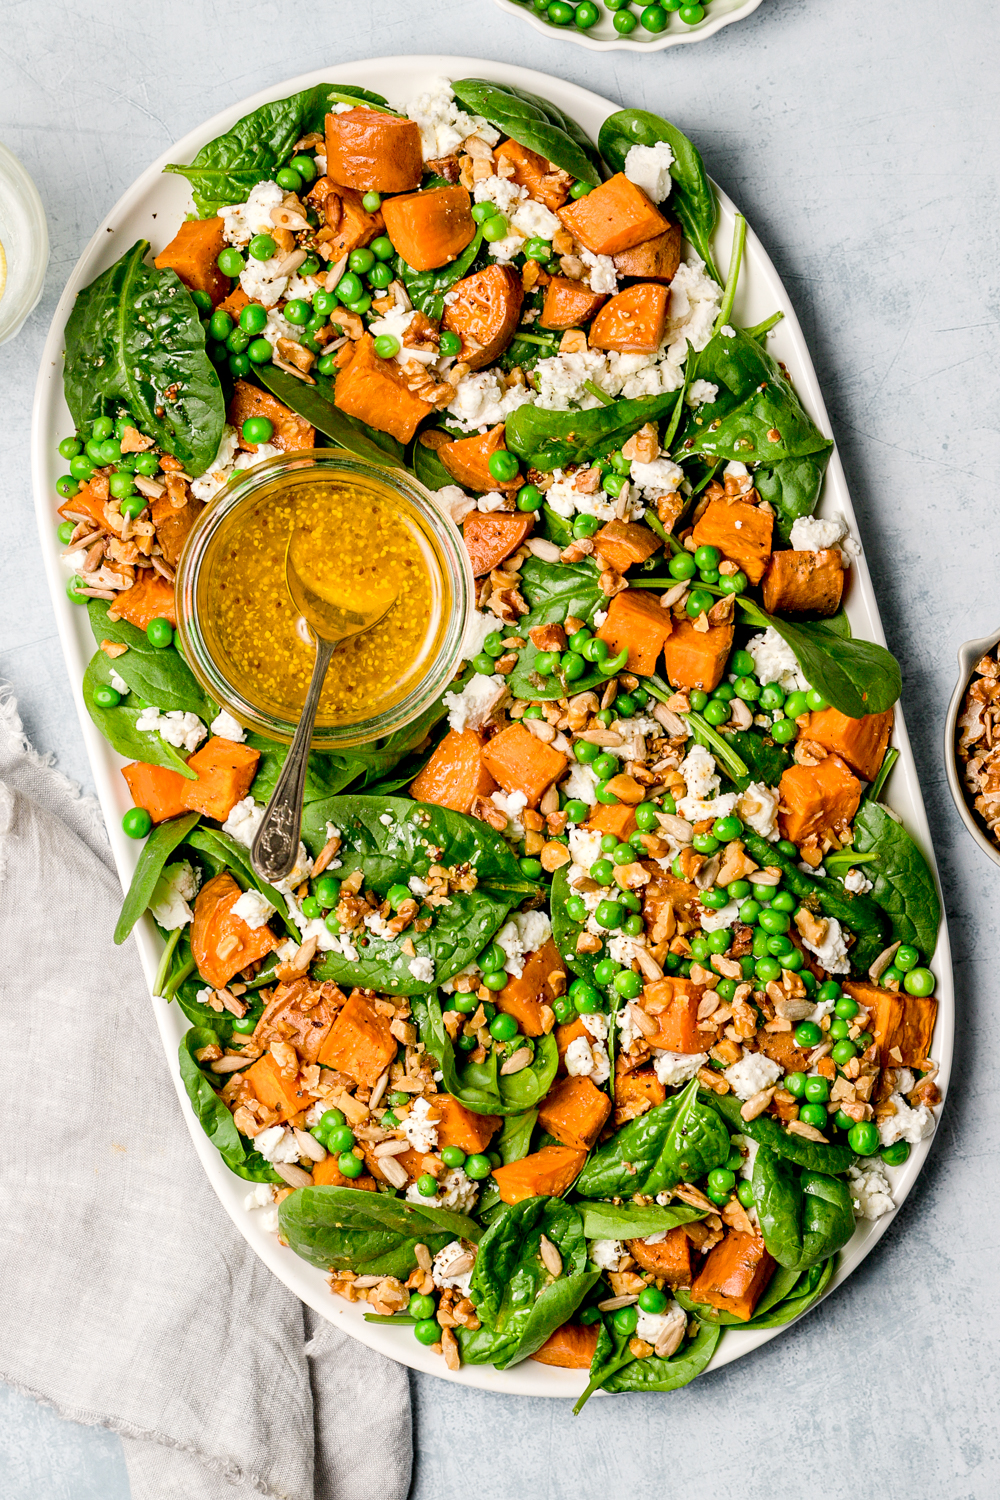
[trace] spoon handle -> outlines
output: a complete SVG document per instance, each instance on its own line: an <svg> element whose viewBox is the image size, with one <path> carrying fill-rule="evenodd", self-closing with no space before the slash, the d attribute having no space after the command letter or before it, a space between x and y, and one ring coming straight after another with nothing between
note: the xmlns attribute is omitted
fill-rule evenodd
<svg viewBox="0 0 1000 1500"><path fill-rule="evenodd" d="M299 845L303 799L309 749L321 692L337 642L317 640L316 658L303 711L286 759L252 846L251 857L254 867L262 877L272 883L286 877L294 868Z"/></svg>

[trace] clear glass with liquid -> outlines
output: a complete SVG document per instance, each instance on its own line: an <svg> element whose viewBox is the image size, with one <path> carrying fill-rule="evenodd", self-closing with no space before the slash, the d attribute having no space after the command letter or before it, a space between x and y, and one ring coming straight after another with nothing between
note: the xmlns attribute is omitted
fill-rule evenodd
<svg viewBox="0 0 1000 1500"><path fill-rule="evenodd" d="M43 206L33 182L12 152L0 142L0 344L14 337L40 298L49 256L49 241Z"/></svg>

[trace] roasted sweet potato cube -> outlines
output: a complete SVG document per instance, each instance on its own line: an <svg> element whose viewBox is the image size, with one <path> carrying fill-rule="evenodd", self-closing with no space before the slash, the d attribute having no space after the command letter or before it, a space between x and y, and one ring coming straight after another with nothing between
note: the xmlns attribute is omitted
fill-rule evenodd
<svg viewBox="0 0 1000 1500"><path fill-rule="evenodd" d="M190 500L180 509L174 508L168 495L164 495L152 501L150 512L164 560L171 566L176 566L188 535L205 508L200 502Z"/></svg>
<svg viewBox="0 0 1000 1500"><path fill-rule="evenodd" d="M812 1066L809 1061L809 1049L801 1050L794 1045L794 1031L767 1033L762 1030L758 1034L758 1050L764 1055L779 1063L786 1072L811 1072Z"/></svg>
<svg viewBox="0 0 1000 1500"><path fill-rule="evenodd" d="M596 1351L600 1325L596 1323L585 1326L573 1323L566 1323L556 1330L530 1358L537 1362L556 1367L574 1369L589 1369Z"/></svg>
<svg viewBox="0 0 1000 1500"><path fill-rule="evenodd" d="M241 889L232 876L224 872L205 883L195 900L190 934L191 950L199 975L214 988L224 988L236 973L265 956L280 945L267 923L252 930L241 917L233 914L233 908L242 895Z"/></svg>
<svg viewBox="0 0 1000 1500"><path fill-rule="evenodd" d="M234 283L231 290L219 307L237 322L243 309L253 300L243 290L239 283Z"/></svg>
<svg viewBox="0 0 1000 1500"><path fill-rule="evenodd" d="M691 1288L691 1301L709 1305L731 1313L742 1321L748 1321L752 1316L757 1303L772 1276L777 1262L769 1255L761 1235L730 1231L709 1253L701 1270Z"/></svg>
<svg viewBox="0 0 1000 1500"><path fill-rule="evenodd" d="M464 489L478 493L493 491L514 492L524 483L522 476L510 481L498 481L490 474L489 461L495 452L505 448L505 427L501 422L487 432L442 443L437 450L437 456L453 479ZM485 521L496 519L506 522L531 522L531 516L523 513L485 512L474 511L467 519L471 521L480 516ZM516 534L511 526L511 535Z"/></svg>
<svg viewBox="0 0 1000 1500"><path fill-rule="evenodd" d="M280 1120L285 1121L309 1107L315 1097L301 1086L297 1068L294 1073L281 1070L270 1053L266 1053L245 1071L244 1077L251 1085L258 1100L269 1108L276 1109L280 1112Z"/></svg>
<svg viewBox="0 0 1000 1500"><path fill-rule="evenodd" d="M641 1007L657 1022L658 1033L646 1039L651 1046L661 1050L690 1055L705 1051L714 1039L712 1034L698 1030L698 1008L706 987L678 977L667 977L644 986ZM665 1009L657 1008L665 1003Z"/></svg>
<svg viewBox="0 0 1000 1500"><path fill-rule="evenodd" d="M145 569L136 575L136 580L131 587L118 593L109 608L109 620L124 618L144 632L153 618L167 619L173 626L177 624L173 584L152 570Z"/></svg>
<svg viewBox="0 0 1000 1500"><path fill-rule="evenodd" d="M640 1266L673 1287L686 1287L691 1285L690 1242L682 1225L668 1231L664 1240L651 1244L642 1239L627 1241L628 1250Z"/></svg>
<svg viewBox="0 0 1000 1500"><path fill-rule="evenodd" d="M146 809L155 825L187 810L186 789L191 783L180 773L172 769L140 762L135 762L122 768L122 774L126 781L134 806Z"/></svg>
<svg viewBox="0 0 1000 1500"><path fill-rule="evenodd" d="M394 359L382 360L375 354L373 337L366 332L362 338L344 347L350 352L350 359L340 368L335 384L334 403L341 410L407 444L419 425L435 408L408 389L400 364Z"/></svg>
<svg viewBox="0 0 1000 1500"><path fill-rule="evenodd" d="M464 543L469 554L474 576L481 577L496 567L518 548L532 529L534 518L532 514L520 512L485 512L472 511L462 527Z"/></svg>
<svg viewBox="0 0 1000 1500"><path fill-rule="evenodd" d="M700 910L699 891L692 882L682 880L664 871L655 875L643 889L643 915L648 928L655 928L667 905L683 920L700 924L699 914ZM672 931L667 936L673 936Z"/></svg>
<svg viewBox="0 0 1000 1500"><path fill-rule="evenodd" d="M711 627L702 633L695 628L695 621L684 618L674 621L673 630L662 646L667 679L676 688L699 689L710 693L721 682L732 645L734 630L733 622Z"/></svg>
<svg viewBox="0 0 1000 1500"><path fill-rule="evenodd" d="M895 993L864 981L844 980L844 989L856 1000L871 1011L871 1029L879 1050L879 1060L882 1067L906 1067L924 1069L927 1065L938 1008L937 998L912 996L902 991Z"/></svg>
<svg viewBox="0 0 1000 1500"><path fill-rule="evenodd" d="M633 184L623 173L618 173L588 194L560 210L559 216L563 223L585 248L596 254L614 255L662 234L670 226L642 189Z"/></svg>
<svg viewBox="0 0 1000 1500"><path fill-rule="evenodd" d="M610 1098L587 1077L574 1076L556 1080L546 1095L539 1110L538 1121L540 1128L565 1145L586 1151L594 1145L610 1113L612 1107Z"/></svg>
<svg viewBox="0 0 1000 1500"><path fill-rule="evenodd" d="M536 808L543 794L563 773L568 763L566 755L538 739L521 723L513 723L487 742L483 757L486 768L504 790L508 792L518 791L526 795L528 808Z"/></svg>
<svg viewBox="0 0 1000 1500"><path fill-rule="evenodd" d="M866 715L857 719L848 717L835 708L831 707L819 712L811 712L804 737L821 745L841 757L857 775L870 782L875 779L883 761L892 730L894 713L892 708L878 714Z"/></svg>
<svg viewBox="0 0 1000 1500"><path fill-rule="evenodd" d="M572 1021L555 1026L555 1034L559 1058L559 1069L561 1073L565 1072L565 1055L571 1043L581 1037L589 1039L589 1034L584 1025L581 1017L577 1016Z"/></svg>
<svg viewBox="0 0 1000 1500"><path fill-rule="evenodd" d="M763 577L771 552L773 516L758 506L737 500L711 500L694 528L693 536L696 546L709 545L717 547L726 558L737 563L752 583L757 584Z"/></svg>
<svg viewBox="0 0 1000 1500"><path fill-rule="evenodd" d="M439 744L410 787L410 794L415 801L431 803L468 814L478 797L487 796L496 789L496 783L483 763L483 742L480 734L471 728L461 731L451 730Z"/></svg>
<svg viewBox="0 0 1000 1500"><path fill-rule="evenodd" d="M303 992L302 982L294 980L288 983L280 983L265 1006L252 1036L253 1046L263 1051L275 1040L283 1040L294 1046L303 1065L316 1063L336 1016L337 1002L343 1003L343 996L338 990L332 994ZM334 988L324 985L324 991Z"/></svg>
<svg viewBox="0 0 1000 1500"><path fill-rule="evenodd" d="M205 292L216 307L226 298L230 280L218 268L217 257L225 247L224 223L220 216L205 219L183 221L174 238L153 261L158 270L172 269L190 290Z"/></svg>
<svg viewBox="0 0 1000 1500"><path fill-rule="evenodd" d="M680 224L670 223L664 232L630 249L617 253L613 258L616 271L619 276L669 283L676 273L681 261L682 231Z"/></svg>
<svg viewBox="0 0 1000 1500"><path fill-rule="evenodd" d="M824 616L834 615L840 607L844 584L844 572L839 550L825 549L817 552L788 550L773 552L763 578L762 592L764 607L769 613L791 614L812 612Z"/></svg>
<svg viewBox="0 0 1000 1500"><path fill-rule="evenodd" d="M363 206L363 195L355 189L347 187L335 187L324 196L323 209L326 226L334 236L323 243L332 263L355 249L363 247L386 231L382 212L369 213Z"/></svg>
<svg viewBox="0 0 1000 1500"><path fill-rule="evenodd" d="M504 161L513 167L512 180L520 186L527 188L529 195L542 203L553 213L566 202L572 180L565 172L551 170L547 158L508 138L498 146L494 154L498 166Z"/></svg>
<svg viewBox="0 0 1000 1500"><path fill-rule="evenodd" d="M355 991L341 1010L319 1056L320 1064L348 1074L359 1084L372 1088L395 1057L398 1044L391 1033L389 1020L377 1012L366 997Z"/></svg>
<svg viewBox="0 0 1000 1500"><path fill-rule="evenodd" d="M666 327L669 288L660 282L642 282L627 288L609 300L595 318L590 331L589 342L592 347L615 351L653 354L660 348Z"/></svg>
<svg viewBox="0 0 1000 1500"><path fill-rule="evenodd" d="M627 803L620 802L615 804L597 804L592 808L587 820L586 828L608 834L615 834L621 842L626 842L631 833L636 831L637 826L634 806Z"/></svg>
<svg viewBox="0 0 1000 1500"><path fill-rule="evenodd" d="M627 589L612 598L607 611L607 617L597 632L598 637L608 643L612 656L628 648L627 671L647 676L654 673L666 639L671 634L674 622L670 612L662 608L655 593L638 589Z"/></svg>
<svg viewBox="0 0 1000 1500"><path fill-rule="evenodd" d="M543 1005L551 1006L559 993L563 993L565 988L557 989L552 982L552 975L565 975L565 965L555 944L550 938L541 948L525 957L522 975L509 977L506 986L492 997L498 1009L515 1017L522 1032L527 1036L536 1037L544 1034L541 1010Z"/></svg>
<svg viewBox="0 0 1000 1500"><path fill-rule="evenodd" d="M83 515L88 517L98 526L105 526L104 507L107 502L107 496L97 495L88 482L80 485L78 492L59 507L57 513L66 520L72 515Z"/></svg>
<svg viewBox="0 0 1000 1500"><path fill-rule="evenodd" d="M583 1168L587 1152L560 1144L547 1146L517 1161L494 1169L492 1175L497 1183L502 1201L512 1204L534 1196L559 1197L567 1190Z"/></svg>
<svg viewBox="0 0 1000 1500"><path fill-rule="evenodd" d="M338 1155L328 1154L324 1161L316 1163L312 1168L313 1183L317 1186L349 1187L366 1191L377 1191L376 1181L371 1175L363 1174L358 1178L349 1179L340 1172L338 1164Z"/></svg>
<svg viewBox="0 0 1000 1500"><path fill-rule="evenodd" d="M662 546L662 542L651 529L639 523L614 520L606 523L594 537L595 554L603 565L623 574L631 566L644 562Z"/></svg>
<svg viewBox="0 0 1000 1500"><path fill-rule="evenodd" d="M443 328L460 336L463 342L457 358L474 371L494 363L513 338L520 319L524 293L520 276L513 267L493 264L457 282L449 294L442 321Z"/></svg>
<svg viewBox="0 0 1000 1500"><path fill-rule="evenodd" d="M614 1124L616 1128L629 1120L637 1117L652 1108L664 1102L666 1096L664 1087L657 1078L652 1068L644 1068L618 1073L615 1080L615 1105Z"/></svg>
<svg viewBox="0 0 1000 1500"><path fill-rule="evenodd" d="M500 1117L475 1113L469 1110L449 1094L433 1095L430 1101L439 1120L437 1128L439 1149L449 1146L457 1146L469 1154L483 1153L486 1149L492 1137L502 1124Z"/></svg>
<svg viewBox="0 0 1000 1500"><path fill-rule="evenodd" d="M395 248L405 262L418 271L426 271L451 263L476 235L476 226L471 214L471 198L467 189L459 184L450 184L386 199L382 206L386 229Z"/></svg>
<svg viewBox="0 0 1000 1500"><path fill-rule="evenodd" d="M858 808L863 786L839 756L831 753L813 766L795 764L784 771L779 784L780 792L779 821L782 837L798 845L828 836L839 838L845 833Z"/></svg>
<svg viewBox="0 0 1000 1500"><path fill-rule="evenodd" d="M211 738L196 752L188 758L188 767L198 773L198 781L186 781L186 808L197 811L220 822L225 822L236 803L247 796L260 759L260 752L247 745L216 736Z"/></svg>
<svg viewBox="0 0 1000 1500"><path fill-rule="evenodd" d="M586 283L554 275L548 285L541 314L538 320L538 327L556 331L578 328L591 320L607 300L606 294L593 292Z"/></svg>
<svg viewBox="0 0 1000 1500"><path fill-rule="evenodd" d="M423 158L419 126L414 121L366 107L359 107L340 113L326 115L326 141L327 173L337 185L351 187L361 192L404 193L418 187L423 173Z"/></svg>
<svg viewBox="0 0 1000 1500"><path fill-rule="evenodd" d="M311 424L291 410L270 393L241 380L236 380L227 409L227 422L236 429L239 447L255 453L259 445L249 442L243 435L243 424L251 417L264 417L270 421L274 430L270 443L286 452L292 452L315 447L315 430Z"/></svg>

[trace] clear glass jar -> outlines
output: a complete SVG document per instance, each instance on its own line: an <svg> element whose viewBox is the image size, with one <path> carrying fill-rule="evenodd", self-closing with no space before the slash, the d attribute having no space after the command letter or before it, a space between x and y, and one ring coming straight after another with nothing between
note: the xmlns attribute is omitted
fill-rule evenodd
<svg viewBox="0 0 1000 1500"><path fill-rule="evenodd" d="M328 475L398 504L416 535L431 581L433 604L420 655L418 677L380 711L354 722L318 722L312 741L313 749L331 751L380 739L404 727L426 710L448 686L459 666L466 624L476 598L472 570L460 531L413 476L400 469L376 465L339 451L318 449L275 457L239 472L207 506L189 535L177 569L175 585L178 631L185 657L204 690L247 728L279 742L290 743L298 720L293 710L271 707L252 695L223 649L213 616L213 578L222 549L249 512L268 499L269 486L277 499L288 499L292 479ZM309 640L304 620L295 626L302 639ZM337 673L337 654L330 665L330 675Z"/></svg>
<svg viewBox="0 0 1000 1500"><path fill-rule="evenodd" d="M0 143L0 344L14 337L40 299L49 257L49 241L44 211L37 189L18 159Z"/></svg>

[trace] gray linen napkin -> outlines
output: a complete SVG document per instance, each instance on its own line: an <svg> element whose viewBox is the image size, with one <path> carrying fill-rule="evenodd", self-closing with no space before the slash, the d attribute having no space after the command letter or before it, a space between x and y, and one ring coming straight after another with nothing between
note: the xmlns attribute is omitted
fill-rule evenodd
<svg viewBox="0 0 1000 1500"><path fill-rule="evenodd" d="M285 1289L241 1239L204 1178L170 1081L138 959L131 944L115 949L110 938L121 897L97 806L28 746L9 687L0 684L0 1095L5 1126L0 1165L0 1288L3 1300L0 1379L55 1407L63 1417L116 1430L123 1438L134 1500L236 1500L262 1494L290 1500L404 1500L412 1464L407 1372L334 1330Z"/></svg>

